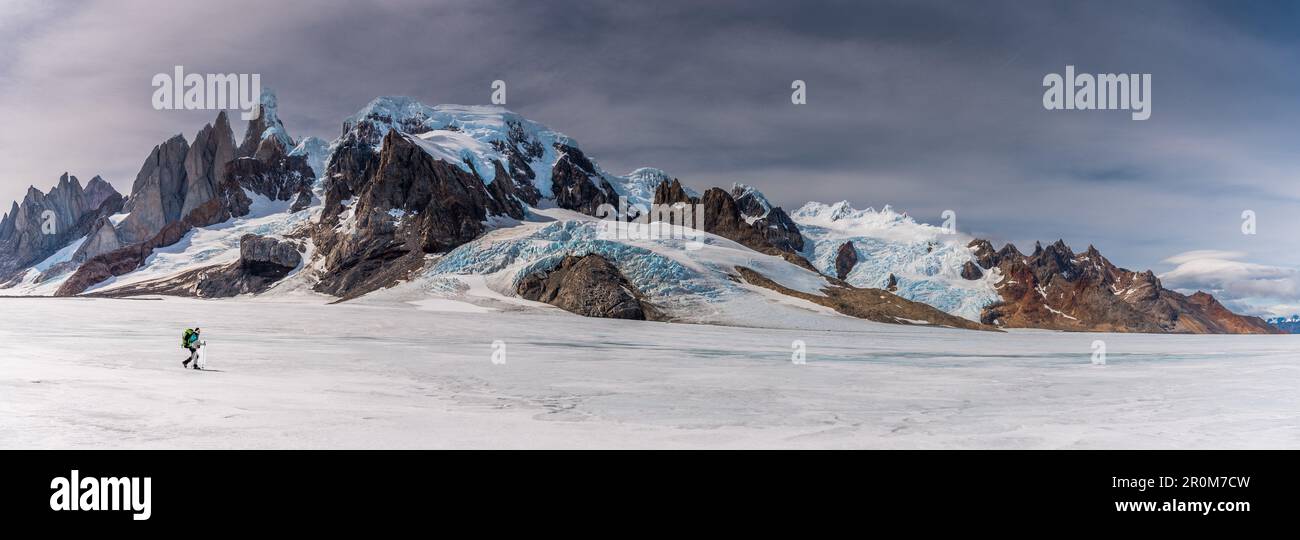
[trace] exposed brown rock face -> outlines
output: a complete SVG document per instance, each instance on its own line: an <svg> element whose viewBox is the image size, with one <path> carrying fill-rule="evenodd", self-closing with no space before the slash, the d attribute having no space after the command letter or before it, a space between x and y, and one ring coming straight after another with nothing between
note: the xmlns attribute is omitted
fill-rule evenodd
<svg viewBox="0 0 1300 540"><path fill-rule="evenodd" d="M979 267L986 270L993 268L996 264L998 255L989 241L981 239L974 239L968 246L971 250ZM1008 245L1014 249L1014 246Z"/></svg>
<svg viewBox="0 0 1300 540"><path fill-rule="evenodd" d="M1005 327L1047 328L1073 331L1212 333L1273 333L1273 329L1261 319L1233 314L1207 294L1198 293L1190 297L1164 288L1152 272L1134 272L1114 266L1091 245L1086 252L1076 255L1061 241L1045 247L1037 244L1033 255L1025 256L1009 244L994 254L988 254L991 248L978 241L972 243L978 261L986 260L999 269L1003 278L996 285L1003 301L986 308L980 317L983 322Z"/></svg>
<svg viewBox="0 0 1300 540"><path fill-rule="evenodd" d="M770 243L761 232L757 230L744 220L735 201L729 193L719 188L710 188L701 196L700 203L703 207L704 217L704 227L706 231L732 240L762 253L775 254L780 250Z"/></svg>
<svg viewBox="0 0 1300 540"><path fill-rule="evenodd" d="M846 278L849 273L858 262L858 257L852 241L846 241L838 249L835 264L837 277L842 280Z"/></svg>
<svg viewBox="0 0 1300 540"><path fill-rule="evenodd" d="M642 299L641 294L627 280L615 266L599 255L591 254L583 256L566 256L551 270L526 276L518 283L518 292L522 298L548 303L577 314L590 317L644 320L658 318L657 311Z"/></svg>
<svg viewBox="0 0 1300 540"><path fill-rule="evenodd" d="M380 156L385 138L382 134L393 131L414 135L431 131L422 118L408 119L398 123L388 116L372 114L355 122L345 122L341 139L326 166L324 206L321 221L325 224L335 225L345 210L343 203L357 196L374 178L379 166ZM532 205L537 204L543 196L532 183L537 176L527 162L543 155L545 148L539 141L529 136L518 120L507 120L507 141L492 141L493 147L507 158L507 164L494 163L494 180L487 187L495 199L516 205L515 200ZM447 130L456 131L455 126L446 126ZM567 167L571 162L556 165ZM476 176L486 171L475 171Z"/></svg>
<svg viewBox="0 0 1300 540"><path fill-rule="evenodd" d="M494 162L494 181L487 185L487 190L493 200L501 202L502 208L506 208L510 216L518 218L525 214L523 203L535 204L541 199L537 190L530 181L520 182L511 180L510 174L500 162Z"/></svg>
<svg viewBox="0 0 1300 540"><path fill-rule="evenodd" d="M960 275L967 280L977 280L983 278L983 273L980 268L975 262L968 261L963 264Z"/></svg>
<svg viewBox="0 0 1300 540"><path fill-rule="evenodd" d="M344 209L343 202L353 198L372 178L379 165L379 154L370 144L353 132L347 132L332 155L326 167L326 194L321 218L323 224L335 224Z"/></svg>
<svg viewBox="0 0 1300 540"><path fill-rule="evenodd" d="M992 327L952 315L925 304L904 299L884 290L871 288L856 288L841 280L828 278L831 285L821 290L824 296L805 293L784 286L749 268L737 267L737 271L746 282L776 291L786 295L807 300L833 309L846 315L883 323L912 325L917 324L926 324L976 330L997 330Z"/></svg>
<svg viewBox="0 0 1300 540"><path fill-rule="evenodd" d="M1265 322L1274 332L1265 332L1263 327L1259 325L1260 318L1237 315L1229 310L1208 293L1198 291L1185 298L1190 304L1196 306L1207 319L1216 323L1214 327L1203 326L1193 331L1197 333L1215 333L1210 330L1221 330L1227 333L1238 334L1267 333L1289 333ZM1180 320L1184 325L1203 324L1199 321L1192 321Z"/></svg>
<svg viewBox="0 0 1300 540"><path fill-rule="evenodd" d="M661 182L656 188L653 203L659 205L666 204L670 205L679 203L688 204L696 204L698 200L688 195L678 179L672 179L671 182L667 181Z"/></svg>
<svg viewBox="0 0 1300 540"><path fill-rule="evenodd" d="M772 205L759 191L740 184L734 184L731 193L744 220L749 221L751 227L760 232L767 241L776 248L789 253L800 253L804 246L804 239L798 227L782 208Z"/></svg>
<svg viewBox="0 0 1300 540"><path fill-rule="evenodd" d="M507 157L508 163L508 176L514 181L510 183L502 182L501 190L510 192L528 205L535 205L541 200L542 196L533 183L537 173L529 166L529 161L541 158L544 153L544 145L529 135L518 120L505 120L508 127L506 141L493 141L493 147ZM498 172L495 179L506 178ZM493 188L499 182L493 181Z"/></svg>
<svg viewBox="0 0 1300 540"><path fill-rule="evenodd" d="M598 207L603 205L618 206L618 195L614 188L598 173L594 165L578 148L558 144L555 149L561 154L552 169L552 192L557 206L585 214L594 216Z"/></svg>
<svg viewBox="0 0 1300 540"><path fill-rule="evenodd" d="M803 245L803 239L797 227L779 207L773 207L758 193L738 185L733 189L744 196L739 201L730 193L720 188L710 188L698 199L690 197L677 179L659 184L655 189L654 205L688 204L702 204L704 231L735 241L762 253L781 256L794 263L811 269L811 264L798 254Z"/></svg>
<svg viewBox="0 0 1300 540"><path fill-rule="evenodd" d="M0 221L0 286L12 283L11 279L18 277L29 267L44 260L93 229L97 220L119 212L123 205L123 197L98 175L83 188L78 179L65 173L47 195L33 187L29 189L21 204L14 202L11 209ZM59 274L66 270L58 269Z"/></svg>
<svg viewBox="0 0 1300 540"><path fill-rule="evenodd" d="M896 292L898 288L896 276L891 272L888 277L886 286L886 290L890 292Z"/></svg>
<svg viewBox="0 0 1300 540"><path fill-rule="evenodd" d="M317 286L317 291L350 298L395 283L420 266L424 253L445 252L477 237L485 231L485 221L491 216L524 217L523 208L519 201L499 191L510 181L504 177L495 194L477 174L468 173L457 166L431 157L405 134L393 129L385 138L373 179L357 187L351 219L355 220L353 231L344 231L334 226L322 226L315 237L324 257L327 274ZM337 217L325 224L340 222Z"/></svg>

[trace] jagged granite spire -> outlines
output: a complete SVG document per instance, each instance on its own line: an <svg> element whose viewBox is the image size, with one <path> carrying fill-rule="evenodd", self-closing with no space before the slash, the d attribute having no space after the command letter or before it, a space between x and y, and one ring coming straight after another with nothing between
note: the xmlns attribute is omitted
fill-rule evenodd
<svg viewBox="0 0 1300 540"><path fill-rule="evenodd" d="M283 148L286 153L296 146L278 116L278 100L273 90L269 88L263 88L258 111L255 117L249 121L243 140L236 153L236 157L254 157L262 140L270 138L276 140Z"/></svg>

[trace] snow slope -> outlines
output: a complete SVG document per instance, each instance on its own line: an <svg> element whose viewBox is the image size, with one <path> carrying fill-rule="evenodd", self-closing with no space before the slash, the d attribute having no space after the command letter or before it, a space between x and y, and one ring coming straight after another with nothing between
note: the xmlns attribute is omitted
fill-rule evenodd
<svg viewBox="0 0 1300 540"><path fill-rule="evenodd" d="M320 211L320 206L316 205L294 213L287 212L292 201L275 201L253 192L245 190L245 194L253 201L248 215L210 226L194 228L173 245L156 249L140 269L105 281L88 288L86 292L104 292L120 286L164 278L207 266L237 262L240 255L240 238L246 234L255 234L263 236L283 236L316 219Z"/></svg>
<svg viewBox="0 0 1300 540"><path fill-rule="evenodd" d="M422 310L403 303L270 302L257 300L0 298L0 448L1175 448L1296 448L1300 443L1294 412L1300 409L1300 336L1120 335L1019 331L996 333L878 324L871 331L777 330L580 318L557 310L479 313ZM212 372L182 371L176 337L189 326L203 326ZM1108 342L1108 364L1092 366L1090 343L1097 338ZM791 363L791 344L798 339L807 345L807 364ZM494 341L505 347L505 364L493 364Z"/></svg>
<svg viewBox="0 0 1300 540"><path fill-rule="evenodd" d="M0 290L0 296L35 296L52 295L72 272L67 272L62 275L53 277L41 282L37 281L41 274L59 264L70 261L80 247L84 244L86 236L76 240L27 270L19 283L10 288Z"/></svg>
<svg viewBox="0 0 1300 540"><path fill-rule="evenodd" d="M309 136L300 141L297 146L292 149L289 154L292 156L302 156L304 157L318 179L323 177L325 173L325 169L330 153L329 143L317 137Z"/></svg>
<svg viewBox="0 0 1300 540"><path fill-rule="evenodd" d="M999 278L996 272L986 272L980 280L966 280L960 276L962 264L975 259L967 245L971 238L960 234L947 234L943 228L921 223L886 206L880 212L873 209L856 210L846 200L830 205L811 201L790 214L807 241L803 255L820 271L834 276L837 251L844 242L852 240L859 262L845 278L849 283L861 287L885 288L891 273L897 278L897 296L928 304L951 314L978 321L981 308L1000 299L994 287Z"/></svg>

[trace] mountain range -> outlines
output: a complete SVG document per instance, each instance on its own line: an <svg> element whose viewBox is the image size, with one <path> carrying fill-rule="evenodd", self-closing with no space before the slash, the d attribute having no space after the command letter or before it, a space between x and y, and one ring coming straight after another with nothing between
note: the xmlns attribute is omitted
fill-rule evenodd
<svg viewBox="0 0 1300 540"><path fill-rule="evenodd" d="M1259 318L1234 314L1205 292L1186 295L1164 288L1155 274L1118 268L1091 246L1079 254L1060 241L1026 253L913 220L900 212L812 202L788 213L750 185L738 184L696 192L661 170L646 167L621 176L604 171L574 139L498 106L425 105L409 98L381 96L344 120L335 140L294 139L279 117L277 98L266 90L258 112L238 140L224 111L189 140L179 133L150 150L126 197L98 176L85 185L66 173L48 193L33 188L0 219L0 295L123 296L162 294L217 298L245 295L315 295L340 301L394 294L414 302L466 297L525 310L545 304L586 316L753 326L796 326L799 313L991 331L1007 328L1039 328L1070 331L1214 333L1279 333L1278 328ZM702 211L702 221L655 224L669 235L646 236L651 205L689 205ZM621 201L639 210L611 221L602 210Z"/></svg>
<svg viewBox="0 0 1300 540"><path fill-rule="evenodd" d="M1290 334L1300 333L1300 315L1293 315L1289 317L1279 317L1266 319L1266 322L1276 328L1285 333L1292 333Z"/></svg>

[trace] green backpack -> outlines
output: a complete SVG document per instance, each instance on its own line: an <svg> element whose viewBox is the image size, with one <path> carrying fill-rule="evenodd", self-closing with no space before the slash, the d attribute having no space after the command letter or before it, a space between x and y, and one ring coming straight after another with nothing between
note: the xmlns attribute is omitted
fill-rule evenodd
<svg viewBox="0 0 1300 540"><path fill-rule="evenodd" d="M181 344L182 348L188 348L194 334L194 329L186 329L183 333L182 340Z"/></svg>

